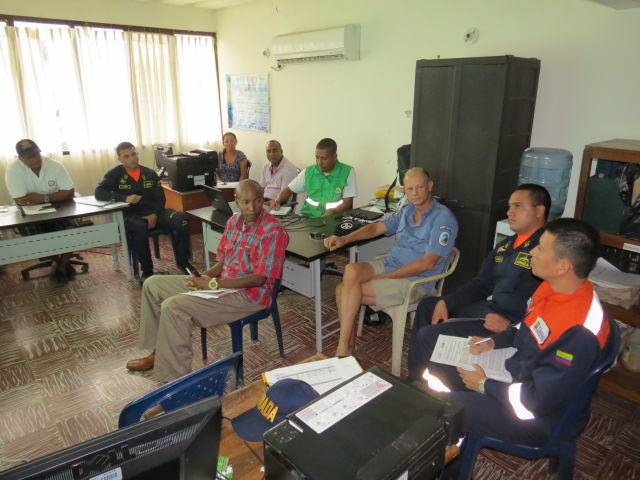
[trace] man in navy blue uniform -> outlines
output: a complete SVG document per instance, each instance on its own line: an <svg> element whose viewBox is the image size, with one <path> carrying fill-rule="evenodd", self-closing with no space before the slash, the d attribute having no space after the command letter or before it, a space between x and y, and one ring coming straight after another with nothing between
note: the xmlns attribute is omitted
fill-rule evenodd
<svg viewBox="0 0 640 480"><path fill-rule="evenodd" d="M544 229L551 202L550 195L544 187L534 184L524 184L517 187L510 197L507 215L510 227L516 234L499 243L486 257L477 276L453 292L442 297L427 297L420 302L414 323L408 358L409 378L413 380L421 378L439 335L465 336L486 336L503 331L512 324L520 321L524 315L527 301L542 281L531 273L530 252L538 243Z"/></svg>
<svg viewBox="0 0 640 480"><path fill-rule="evenodd" d="M131 247L136 253L140 262L142 272L140 284L153 274L153 263L147 237L148 231L157 227L171 229L176 243L176 264L183 273L187 274L186 268L192 268L189 262L190 252L188 220L184 213L165 208L165 195L158 176L155 171L139 164L138 154L134 145L128 142L122 142L115 149L121 164L108 171L95 190L96 200L126 202L131 205L124 213L125 230L131 238Z"/></svg>

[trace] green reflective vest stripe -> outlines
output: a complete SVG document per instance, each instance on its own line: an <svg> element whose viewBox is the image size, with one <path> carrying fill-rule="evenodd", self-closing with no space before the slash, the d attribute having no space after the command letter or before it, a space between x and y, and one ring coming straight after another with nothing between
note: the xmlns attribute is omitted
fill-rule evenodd
<svg viewBox="0 0 640 480"><path fill-rule="evenodd" d="M307 192L307 200L301 208L300 213L313 218L322 216L326 209L326 203L335 202L343 198L343 194L344 188L347 184L347 180L352 169L349 165L336 161L333 170L326 176L316 164L305 169L305 188ZM318 205L313 205L308 201L309 199Z"/></svg>

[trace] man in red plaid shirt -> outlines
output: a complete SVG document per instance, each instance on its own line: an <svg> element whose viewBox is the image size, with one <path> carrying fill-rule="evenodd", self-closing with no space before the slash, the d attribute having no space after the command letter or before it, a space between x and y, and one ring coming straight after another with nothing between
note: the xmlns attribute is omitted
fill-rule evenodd
<svg viewBox="0 0 640 480"><path fill-rule="evenodd" d="M258 182L248 179L240 182L236 190L236 202L241 211L228 220L216 254L217 263L200 277L179 275L162 275L152 276L144 283L141 300L141 321L138 347L154 350L149 356L127 362L127 369L134 371L154 370L154 378L160 382L168 382L190 373L193 354L191 344L191 331L194 326L206 328L231 322L269 307L274 281L282 276L285 252L289 239L286 231L274 217L263 209L263 191ZM181 295L186 291L215 291L222 289L238 289L238 291L216 298L203 298L191 295Z"/></svg>

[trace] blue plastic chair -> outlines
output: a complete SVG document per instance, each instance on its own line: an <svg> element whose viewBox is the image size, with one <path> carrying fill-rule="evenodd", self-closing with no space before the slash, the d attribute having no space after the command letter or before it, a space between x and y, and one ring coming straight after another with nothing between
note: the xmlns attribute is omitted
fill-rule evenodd
<svg viewBox="0 0 640 480"><path fill-rule="evenodd" d="M589 410L592 396L596 389L601 373L615 361L620 349L620 334L619 329L615 321L609 319L609 324L611 329L606 352L603 358L588 375L583 384L569 404L555 429L553 430L547 443L538 447L512 444L492 438L469 433L466 437L462 446L459 480L471 480L472 474L478 453L481 448L489 448L529 459L537 459L549 457L548 471L550 475L557 475L559 480L571 480L573 476L577 440L589 421L583 420L590 415Z"/></svg>
<svg viewBox="0 0 640 480"><path fill-rule="evenodd" d="M171 382L126 405L120 414L118 426L122 428L139 421L146 410L160 404L165 412L179 408L214 395L222 396L224 392L225 382L230 369L235 367L236 375L242 358L242 352L236 352L231 355Z"/></svg>
<svg viewBox="0 0 640 480"><path fill-rule="evenodd" d="M232 352L242 352L243 348L243 327L248 324L250 325L251 340L258 340L258 327L257 322L270 316L272 317L279 347L280 356L285 357L284 351L282 333L277 301L277 296L279 292L281 280L277 278L274 282L270 306L266 309L255 313L235 321L228 324L231 330L232 348ZM207 353L206 328L201 328L201 340L203 360L207 360ZM236 388L240 386L244 383L243 372L243 359L241 358L236 377Z"/></svg>
<svg viewBox="0 0 640 480"><path fill-rule="evenodd" d="M174 259L178 259L176 244L172 231L169 229L159 227L148 231L147 237L153 240L155 258L160 259L159 238L160 235L169 235L171 240L174 254ZM138 256L131 246L131 238L127 236L128 245L133 271L134 278L139 276L139 265Z"/></svg>

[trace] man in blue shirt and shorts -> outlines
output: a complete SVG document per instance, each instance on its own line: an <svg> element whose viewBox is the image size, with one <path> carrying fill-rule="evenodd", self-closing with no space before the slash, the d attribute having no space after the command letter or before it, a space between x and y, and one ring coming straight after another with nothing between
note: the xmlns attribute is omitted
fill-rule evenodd
<svg viewBox="0 0 640 480"><path fill-rule="evenodd" d="M408 201L404 206L383 221L370 224L344 236L332 236L324 240L325 248L336 250L349 243L374 238L383 234L387 236L396 235L396 240L385 259L346 265L343 281L336 287L336 300L340 325L340 336L336 356L352 355L355 345L355 329L356 319L361 305L369 305L376 310L401 304L411 281L445 272L447 258L454 246L458 230L457 222L452 212L432 197L433 183L425 169L416 166L405 173L404 190ZM434 283L426 283L414 293L416 301L433 289Z"/></svg>

